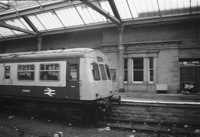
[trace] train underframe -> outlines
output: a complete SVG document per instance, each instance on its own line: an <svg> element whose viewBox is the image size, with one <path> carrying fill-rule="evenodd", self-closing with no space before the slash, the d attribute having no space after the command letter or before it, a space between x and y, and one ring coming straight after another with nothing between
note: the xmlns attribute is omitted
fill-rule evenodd
<svg viewBox="0 0 200 137"><path fill-rule="evenodd" d="M22 97L18 97L7 96L3 97L0 97L0 102L4 102L4 103L7 107L10 106L15 105L15 107L22 108L22 110L27 111L24 113L26 113L31 117L35 117L39 116L41 112L45 111L49 111L56 112L64 116L69 122L74 123L83 121L88 122L97 122L102 120L107 117L110 113L112 108L112 102L120 102L120 97L111 97L90 101L85 101L65 100L52 100L45 99L47 100L41 99L37 99L37 100L33 98L26 99Z"/></svg>

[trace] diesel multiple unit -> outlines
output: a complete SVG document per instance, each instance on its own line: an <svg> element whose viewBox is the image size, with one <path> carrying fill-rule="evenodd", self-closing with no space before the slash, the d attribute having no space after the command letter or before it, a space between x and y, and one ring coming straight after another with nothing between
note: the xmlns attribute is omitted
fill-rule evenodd
<svg viewBox="0 0 200 137"><path fill-rule="evenodd" d="M0 98L2 99L19 100L24 103L20 103L27 107L44 109L46 106L50 106L57 107L58 109L63 111L66 115L72 119L72 117L82 117L82 114L86 115L88 112L88 110L97 113L108 111L110 107L110 101L113 95L112 86L111 75L110 75L108 62L106 57L103 53L98 50L91 49L87 48L77 48L75 49L67 49L53 50L33 52L26 52L3 54L0 55Z"/></svg>

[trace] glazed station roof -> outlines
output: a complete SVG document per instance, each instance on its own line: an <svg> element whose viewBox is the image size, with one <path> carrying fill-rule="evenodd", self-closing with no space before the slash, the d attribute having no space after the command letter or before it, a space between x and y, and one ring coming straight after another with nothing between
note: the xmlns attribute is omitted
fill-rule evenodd
<svg viewBox="0 0 200 137"><path fill-rule="evenodd" d="M0 41L23 38L28 37L33 37L61 33L91 29L105 28L106 27L133 25L133 26L149 24L156 23L163 23L172 21L193 20L200 20L200 0L0 0Z"/></svg>

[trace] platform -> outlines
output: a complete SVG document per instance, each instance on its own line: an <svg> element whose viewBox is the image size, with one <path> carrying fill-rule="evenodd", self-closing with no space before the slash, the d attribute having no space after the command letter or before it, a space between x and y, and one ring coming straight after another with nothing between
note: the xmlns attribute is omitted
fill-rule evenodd
<svg viewBox="0 0 200 137"><path fill-rule="evenodd" d="M121 96L121 101L134 102L139 102L160 103L177 104L191 104L200 105L200 94L168 94L152 94L135 92L125 92L123 93L114 93L117 95Z"/></svg>

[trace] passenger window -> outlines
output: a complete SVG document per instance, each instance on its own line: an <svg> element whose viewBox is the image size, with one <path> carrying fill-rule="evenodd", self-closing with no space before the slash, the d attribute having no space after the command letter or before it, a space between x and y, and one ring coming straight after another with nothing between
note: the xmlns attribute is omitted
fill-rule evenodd
<svg viewBox="0 0 200 137"><path fill-rule="evenodd" d="M18 80L34 80L34 76L35 66L31 64L29 65L18 65Z"/></svg>
<svg viewBox="0 0 200 137"><path fill-rule="evenodd" d="M75 81L78 80L78 65L76 64L70 64L70 78L68 79L73 80Z"/></svg>
<svg viewBox="0 0 200 137"><path fill-rule="evenodd" d="M40 80L45 81L57 81L61 78L59 78L60 74L60 68L59 64L41 64L40 67Z"/></svg>
<svg viewBox="0 0 200 137"><path fill-rule="evenodd" d="M103 64L98 65L100 66L100 69L102 77L103 80L107 80L105 69Z"/></svg>
<svg viewBox="0 0 200 137"><path fill-rule="evenodd" d="M10 79L10 66L5 66L5 77L4 75L5 79Z"/></svg>
<svg viewBox="0 0 200 137"><path fill-rule="evenodd" d="M109 80L111 80L110 69L109 71L109 66L106 64L105 66L107 74Z"/></svg>
<svg viewBox="0 0 200 137"><path fill-rule="evenodd" d="M92 63L92 71L94 79L95 80L100 80L100 74L99 70L98 65L97 63Z"/></svg>

